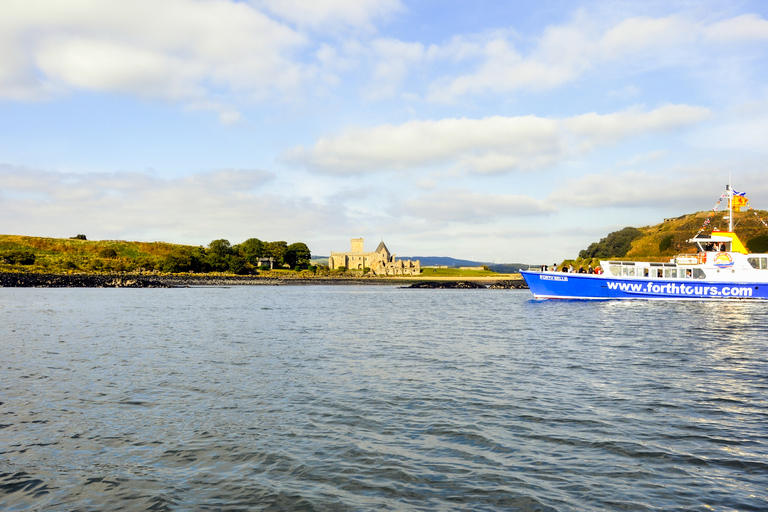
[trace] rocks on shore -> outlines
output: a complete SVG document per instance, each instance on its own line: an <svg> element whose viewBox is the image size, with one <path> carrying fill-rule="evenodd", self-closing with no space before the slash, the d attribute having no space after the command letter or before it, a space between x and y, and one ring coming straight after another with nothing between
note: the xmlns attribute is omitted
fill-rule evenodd
<svg viewBox="0 0 768 512"><path fill-rule="evenodd" d="M404 288L415 288L438 289L485 289L486 286L474 282L464 281L446 282L430 281L428 282L422 282L416 283Z"/></svg>
<svg viewBox="0 0 768 512"><path fill-rule="evenodd" d="M0 278L0 287L110 287L133 288L167 288L172 286L161 282L154 282L134 276L97 275L81 274L36 274L14 273L1 273Z"/></svg>
<svg viewBox="0 0 768 512"><path fill-rule="evenodd" d="M403 288L447 289L519 289L528 288L523 280L506 280L496 282L487 286L476 282L468 281L437 281L419 282Z"/></svg>
<svg viewBox="0 0 768 512"><path fill-rule="evenodd" d="M114 275L92 274L45 274L23 273L0 273L0 287L73 287L166 288L196 286L279 285L386 285L405 284L400 281L386 279L326 278L322 277L308 278L299 278L293 277L286 279L271 277L223 275ZM495 282L489 286L471 281L429 281L417 282L404 288L458 289L506 289L527 288L523 280L509 280Z"/></svg>
<svg viewBox="0 0 768 512"><path fill-rule="evenodd" d="M527 289L529 288L523 279L518 279L514 280L507 280L499 281L489 286L490 289Z"/></svg>

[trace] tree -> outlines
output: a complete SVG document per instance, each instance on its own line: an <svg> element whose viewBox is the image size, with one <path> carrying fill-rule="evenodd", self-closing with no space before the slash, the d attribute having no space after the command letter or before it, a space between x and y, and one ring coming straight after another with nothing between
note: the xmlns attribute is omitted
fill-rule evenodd
<svg viewBox="0 0 768 512"><path fill-rule="evenodd" d="M299 243L294 243L287 247L284 256L284 263L288 264L292 267L304 265L308 265L311 258L311 254L309 249L304 243L298 242Z"/></svg>
<svg viewBox="0 0 768 512"><path fill-rule="evenodd" d="M206 264L214 271L225 271L229 269L230 264L229 257L232 253L232 247L229 241L225 239L219 239L213 241L208 245L208 249L206 253L205 260Z"/></svg>
<svg viewBox="0 0 768 512"><path fill-rule="evenodd" d="M279 266L282 266L285 262L284 258L288 246L285 241L276 241L272 242L265 243L265 256L274 258L275 263Z"/></svg>
<svg viewBox="0 0 768 512"><path fill-rule="evenodd" d="M632 227L626 227L624 229L610 233L607 237L603 238L599 242L590 244L586 250L580 251L579 257L583 259L621 257L625 256L630 249L632 241L643 234L639 229Z"/></svg>
<svg viewBox="0 0 768 512"><path fill-rule="evenodd" d="M259 259L263 258L265 255L265 243L257 238L250 238L242 243L232 247L233 251L239 254L249 263L253 266L258 266Z"/></svg>

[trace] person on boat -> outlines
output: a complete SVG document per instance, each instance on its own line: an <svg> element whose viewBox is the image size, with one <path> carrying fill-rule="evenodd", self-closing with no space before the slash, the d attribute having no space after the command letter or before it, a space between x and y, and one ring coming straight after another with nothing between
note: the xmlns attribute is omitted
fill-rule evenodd
<svg viewBox="0 0 768 512"><path fill-rule="evenodd" d="M587 273L590 274L594 274L595 272L591 265L590 266L589 264Z"/></svg>
<svg viewBox="0 0 768 512"><path fill-rule="evenodd" d="M721 243L720 246L720 252L725 252L726 250L726 245L725 243Z"/></svg>
<svg viewBox="0 0 768 512"><path fill-rule="evenodd" d="M556 262L554 265L553 263L552 270L553 272L557 272L558 270Z"/></svg>
<svg viewBox="0 0 768 512"><path fill-rule="evenodd" d="M572 264L569 264L568 268L568 272L571 273L573 273L574 272L574 268Z"/></svg>
<svg viewBox="0 0 768 512"><path fill-rule="evenodd" d="M578 270L578 273L582 274L586 273L586 271L583 266L580 266Z"/></svg>

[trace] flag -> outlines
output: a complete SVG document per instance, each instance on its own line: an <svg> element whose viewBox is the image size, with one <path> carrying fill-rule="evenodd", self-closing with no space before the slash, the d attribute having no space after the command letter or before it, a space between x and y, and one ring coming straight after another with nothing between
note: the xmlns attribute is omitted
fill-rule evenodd
<svg viewBox="0 0 768 512"><path fill-rule="evenodd" d="M744 192L738 192L733 189L732 207L739 209L748 205L748 200Z"/></svg>

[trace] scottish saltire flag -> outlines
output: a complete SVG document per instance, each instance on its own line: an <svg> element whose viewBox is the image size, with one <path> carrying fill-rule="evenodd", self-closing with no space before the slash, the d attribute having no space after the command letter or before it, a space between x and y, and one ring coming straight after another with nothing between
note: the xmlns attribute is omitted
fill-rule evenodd
<svg viewBox="0 0 768 512"><path fill-rule="evenodd" d="M748 200L744 192L738 192L735 190L733 190L732 207L735 208L739 208L747 206Z"/></svg>

